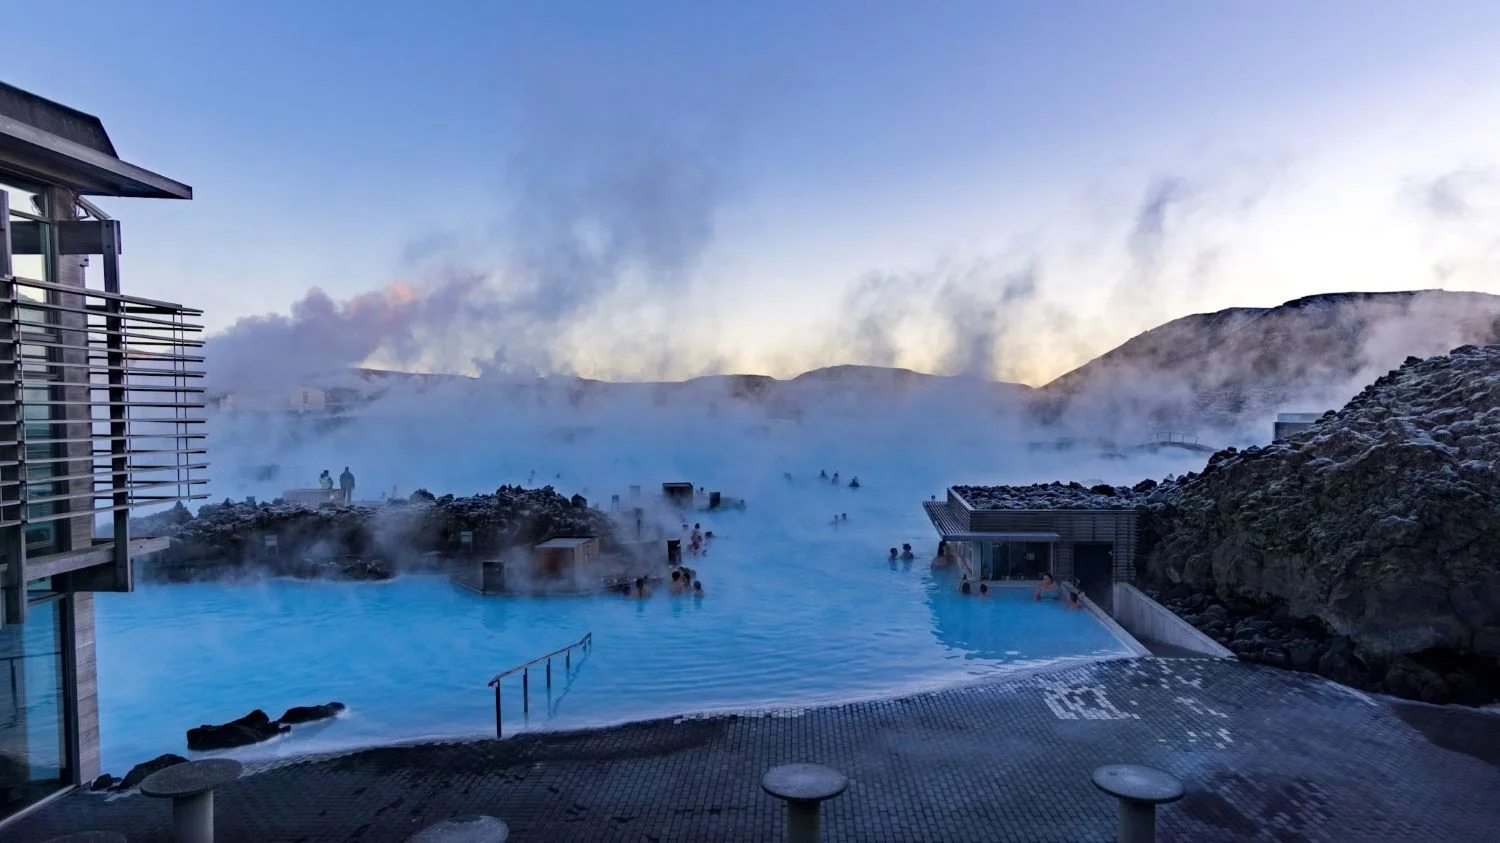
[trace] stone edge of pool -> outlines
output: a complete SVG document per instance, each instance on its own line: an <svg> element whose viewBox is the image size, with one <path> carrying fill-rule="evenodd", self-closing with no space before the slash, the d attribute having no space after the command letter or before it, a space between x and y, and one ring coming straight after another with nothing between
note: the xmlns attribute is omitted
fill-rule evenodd
<svg viewBox="0 0 1500 843"><path fill-rule="evenodd" d="M552 738L642 727L721 719L800 717L813 712L881 701L898 701L944 692L1006 684L1041 674L1070 670L1096 663L1154 657L1147 651L1141 654L1086 655L1066 657L997 674L894 693L871 694L835 702L816 702L758 707L751 706L686 712L555 729L540 727L516 732L500 739L484 733L427 735L396 740L373 742L270 758L241 759L246 777L287 767L330 760L374 750L437 745L457 745L542 736ZM110 800L133 794L134 790L123 792L104 791L96 794ZM204 757L233 757L209 755Z"/></svg>

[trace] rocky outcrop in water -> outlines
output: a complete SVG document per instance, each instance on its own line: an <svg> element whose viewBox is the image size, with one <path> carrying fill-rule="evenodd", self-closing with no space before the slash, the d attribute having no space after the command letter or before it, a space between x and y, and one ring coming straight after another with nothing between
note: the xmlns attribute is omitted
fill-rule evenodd
<svg viewBox="0 0 1500 843"><path fill-rule="evenodd" d="M400 567L427 552L457 549L462 532L472 533L474 551L489 553L534 544L556 536L599 536L606 547L614 543L613 525L606 514L589 508L581 497L569 500L549 486L538 490L504 485L491 495L422 497L375 506L326 504L316 506L284 501L257 503L228 501L202 507L194 518L172 510L151 522L142 521L140 529L172 537L172 546L157 557L155 569L162 576L200 564L239 566L249 564L292 576L363 580L389 579ZM275 549L266 547L267 536L275 536Z"/></svg>
<svg viewBox="0 0 1500 843"><path fill-rule="evenodd" d="M254 744L290 731L290 727L271 720L263 710L257 709L241 718L219 725L206 724L186 731L188 749L192 751L206 751L227 749Z"/></svg>
<svg viewBox="0 0 1500 843"><path fill-rule="evenodd" d="M296 725L333 717L345 710L346 706L342 703L334 701L326 704L310 706L295 706L287 710L279 719L279 723L287 725Z"/></svg>
<svg viewBox="0 0 1500 843"><path fill-rule="evenodd" d="M1407 360L1309 431L1268 446L1215 453L1202 473L1162 488L1147 506L1139 568L1145 579L1213 595L1283 605L1288 618L1315 620L1328 634L1316 670L1334 678L1411 697L1436 701L1500 694L1500 394L1500 346L1466 346L1441 357ZM1280 648L1247 645L1254 660L1279 661ZM1189 619L1207 631L1202 610Z"/></svg>

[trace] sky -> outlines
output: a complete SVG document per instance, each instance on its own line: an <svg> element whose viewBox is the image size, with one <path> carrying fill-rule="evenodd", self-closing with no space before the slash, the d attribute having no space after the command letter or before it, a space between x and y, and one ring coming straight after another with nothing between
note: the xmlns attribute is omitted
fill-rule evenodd
<svg viewBox="0 0 1500 843"><path fill-rule="evenodd" d="M1268 306L1318 292L1441 288L1500 292L1500 3L1454 2L907 2L477 2L38 3L1 0L0 79L101 117L122 158L194 186L194 201L101 201L123 223L127 290L204 308L210 329L340 366L363 363L428 371L573 373L616 379L659 379L726 371L788 375L827 364L868 363L1039 384L1170 318L1232 306Z"/></svg>

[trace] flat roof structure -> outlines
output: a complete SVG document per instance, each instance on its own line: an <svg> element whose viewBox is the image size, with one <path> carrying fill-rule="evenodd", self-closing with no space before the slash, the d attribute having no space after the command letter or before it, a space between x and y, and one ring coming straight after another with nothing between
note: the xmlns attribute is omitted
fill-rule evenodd
<svg viewBox="0 0 1500 843"><path fill-rule="evenodd" d="M579 547L596 540L595 537L566 537L564 538L553 538L539 544L535 545L535 549L573 549Z"/></svg>
<svg viewBox="0 0 1500 843"><path fill-rule="evenodd" d="M192 199L192 187L119 158L99 118L0 82L0 168L40 183L66 186L76 194L120 197Z"/></svg>
<svg viewBox="0 0 1500 843"><path fill-rule="evenodd" d="M1042 531L978 531L970 530L957 514L951 509L946 501L924 501L924 508L943 540L972 541L1056 542L1061 540L1060 534L1055 532Z"/></svg>

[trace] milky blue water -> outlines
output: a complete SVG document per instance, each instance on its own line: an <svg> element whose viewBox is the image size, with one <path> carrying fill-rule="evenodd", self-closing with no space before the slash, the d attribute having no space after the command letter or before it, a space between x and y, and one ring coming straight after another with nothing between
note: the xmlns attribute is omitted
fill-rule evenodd
<svg viewBox="0 0 1500 843"><path fill-rule="evenodd" d="M697 518L718 536L708 554L695 560L707 597L670 597L664 589L645 601L615 595L571 598L503 598L472 595L437 576L409 576L385 583L264 582L140 587L134 594L101 594L96 605L103 768L117 774L164 751L184 752L186 728L235 718L260 707L276 718L286 707L338 700L349 705L348 715L236 753L242 757L291 754L421 737L494 733L494 697L486 683L495 673L593 632L594 650L567 675L556 662L550 698L541 671L532 674L530 718L521 711L520 677L506 680L504 701L506 729L564 728L716 710L832 703L945 686L1063 659L1128 655L1126 647L1087 612L1070 612L1055 602L1033 602L1030 591L999 589L989 599L959 595L949 574L929 570L936 538L911 490L892 496L807 481L782 491L780 504ZM919 555L911 564L888 564L888 547L911 542ZM837 511L850 517L836 528L830 522Z"/></svg>

